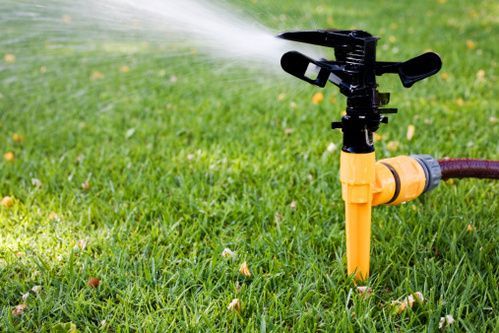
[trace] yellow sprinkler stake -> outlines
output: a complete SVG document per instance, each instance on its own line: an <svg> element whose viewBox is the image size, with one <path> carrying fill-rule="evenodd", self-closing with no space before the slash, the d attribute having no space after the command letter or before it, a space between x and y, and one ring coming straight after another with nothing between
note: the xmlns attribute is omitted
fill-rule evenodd
<svg viewBox="0 0 499 333"><path fill-rule="evenodd" d="M371 213L373 190L375 175L375 153L357 154L342 152L340 163L340 178L342 185L342 197L345 202L346 238L348 275L355 274L356 280L363 280L369 276L370 243L371 225Z"/></svg>

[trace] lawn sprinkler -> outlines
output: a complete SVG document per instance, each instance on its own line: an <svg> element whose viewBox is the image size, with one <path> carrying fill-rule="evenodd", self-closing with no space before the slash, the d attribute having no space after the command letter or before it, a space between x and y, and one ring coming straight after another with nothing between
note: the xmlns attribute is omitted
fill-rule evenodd
<svg viewBox="0 0 499 333"><path fill-rule="evenodd" d="M398 109L384 108L389 102L390 94L379 92L377 88L376 77L385 74L398 74L403 86L409 88L417 82L436 74L442 67L441 59L436 53L428 52L404 62L376 62L376 47L378 39L367 32L358 30L318 30L310 31L284 32L277 37L283 39L333 48L336 60L332 61L324 59L315 60L295 51L284 54L281 59L281 66L288 73L315 86L324 87L328 81L336 85L347 98L346 112L341 121L332 123L332 129L341 129L343 133L343 145L340 160L340 178L342 186L342 197L345 203L347 270L358 281L368 279L369 273L371 225L371 208L380 205L395 205L412 200L438 186L441 179L470 177L499 179L499 162L495 161L460 159L438 161L429 155L400 156L381 160L376 162L373 135L383 123L389 123L386 114L396 113Z"/></svg>

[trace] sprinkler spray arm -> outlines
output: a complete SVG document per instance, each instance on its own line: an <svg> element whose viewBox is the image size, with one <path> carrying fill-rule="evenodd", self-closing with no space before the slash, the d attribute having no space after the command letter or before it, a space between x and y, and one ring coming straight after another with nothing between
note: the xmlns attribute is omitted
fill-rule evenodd
<svg viewBox="0 0 499 333"><path fill-rule="evenodd" d="M277 36L284 39L334 48L335 61L323 59L315 60L295 51L284 54L281 60L282 68L292 75L313 85L324 87L328 81L339 87L341 93L347 97L346 113L339 122L333 122L331 127L341 129L343 133L343 144L340 163L340 178L342 185L342 197L345 203L347 269L358 281L369 277L371 218L372 207L383 204L394 205L414 199L437 186L441 177L441 170L437 161L428 155L401 156L376 162L374 149L373 134L379 127L381 123L388 123L385 113L397 113L396 109L381 108L389 103L390 93L380 93L377 89L376 77L385 74L398 74L404 87L409 88L415 83L437 73L443 64L437 54L429 52L404 62L376 62L376 46L378 38L366 32L357 30L319 30L317 31L287 32Z"/></svg>

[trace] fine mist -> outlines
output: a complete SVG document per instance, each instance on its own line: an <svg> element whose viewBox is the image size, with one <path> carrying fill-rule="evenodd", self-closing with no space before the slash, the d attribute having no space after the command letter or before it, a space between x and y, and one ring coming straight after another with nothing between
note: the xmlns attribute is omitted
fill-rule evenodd
<svg viewBox="0 0 499 333"><path fill-rule="evenodd" d="M280 71L279 60L283 53L292 49L303 50L305 46L285 41L274 37L280 31L271 31L256 20L225 2L211 0L88 0L83 2L67 0L47 0L42 2L31 0L5 0L0 6L0 19L6 24L30 26L30 32L23 36L16 35L4 37L0 44L6 46L10 43L18 43L35 35L39 37L78 49L84 49L100 41L152 42L162 46L172 44L185 48L194 47L199 52L210 56L215 59L222 59L238 66L261 66L267 70ZM317 56L308 47L306 53Z"/></svg>

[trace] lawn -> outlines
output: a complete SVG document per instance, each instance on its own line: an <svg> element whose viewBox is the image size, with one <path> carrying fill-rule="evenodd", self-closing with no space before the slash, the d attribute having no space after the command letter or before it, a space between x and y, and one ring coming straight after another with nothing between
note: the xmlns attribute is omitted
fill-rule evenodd
<svg viewBox="0 0 499 333"><path fill-rule="evenodd" d="M361 294L346 273L344 220L338 175L341 133L330 129L330 121L339 119L346 103L335 87L320 90L286 75L235 65L207 57L202 50L128 40L101 39L78 46L79 40L57 42L48 31L37 31L0 11L0 138L1 142L0 199L7 196L0 208L0 332L93 332L244 331L277 332L438 331L440 318L450 314L456 320L445 331L492 332L499 330L499 254L498 245L499 187L493 181L463 180L448 182L417 200L397 207L378 207L373 211L371 277L366 284L373 292ZM497 64L499 52L499 4L494 1L434 0L408 1L236 1L231 1L277 33L286 29L359 28L380 36L379 60L404 60L430 49L439 53L445 65L438 75L406 91L395 76L381 79L382 91L392 91L392 106L400 109L378 132L377 158L416 153L442 156L499 159ZM391 303L421 291L425 301L401 312ZM312 96L321 90L326 98L316 106ZM411 141L406 135L409 124L416 128ZM246 261L251 277L238 272ZM226 247L236 254L221 256ZM235 298L241 303L228 309ZM62 18L61 25L72 23Z"/></svg>

